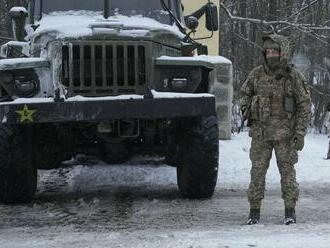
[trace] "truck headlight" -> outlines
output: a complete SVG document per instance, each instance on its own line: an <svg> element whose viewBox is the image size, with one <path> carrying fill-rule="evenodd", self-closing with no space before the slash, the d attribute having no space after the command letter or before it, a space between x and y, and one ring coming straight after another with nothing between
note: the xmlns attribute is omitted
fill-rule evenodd
<svg viewBox="0 0 330 248"><path fill-rule="evenodd" d="M19 79L15 79L14 83L16 92L17 95L21 97L31 97L35 95L38 91L39 86L39 82L38 80L34 80L24 81Z"/></svg>
<svg viewBox="0 0 330 248"><path fill-rule="evenodd" d="M40 81L38 76L32 67L31 69L23 69L3 71L0 71L0 84L1 86L9 96L19 97L23 97L27 98L35 96L39 92L40 88Z"/></svg>
<svg viewBox="0 0 330 248"><path fill-rule="evenodd" d="M185 78L173 78L171 81L172 88L179 90L185 90L187 88L188 80Z"/></svg>
<svg viewBox="0 0 330 248"><path fill-rule="evenodd" d="M202 68L193 66L176 66L172 65L168 66L157 66L155 72L155 83L156 81L155 88L156 90L162 92L173 92L188 93L192 93L196 91L202 81L203 77Z"/></svg>

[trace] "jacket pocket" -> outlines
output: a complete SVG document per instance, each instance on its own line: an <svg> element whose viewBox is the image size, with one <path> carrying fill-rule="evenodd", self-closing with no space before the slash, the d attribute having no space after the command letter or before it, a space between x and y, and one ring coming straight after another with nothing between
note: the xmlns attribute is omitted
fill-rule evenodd
<svg viewBox="0 0 330 248"><path fill-rule="evenodd" d="M254 139L258 139L258 140L262 138L263 134L262 133L262 129L260 127L256 126L252 126L251 128L250 126L249 132L249 136Z"/></svg>
<svg viewBox="0 0 330 248"><path fill-rule="evenodd" d="M268 121L270 117L270 99L267 97L263 97L259 95L252 97L251 106L251 118L252 120L256 120L262 122Z"/></svg>

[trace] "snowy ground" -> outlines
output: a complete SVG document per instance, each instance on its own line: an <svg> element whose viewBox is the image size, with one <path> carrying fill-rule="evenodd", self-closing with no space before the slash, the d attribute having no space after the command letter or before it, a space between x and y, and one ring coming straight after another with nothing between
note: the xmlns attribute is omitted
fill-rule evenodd
<svg viewBox="0 0 330 248"><path fill-rule="evenodd" d="M269 248L276 247L330 247L330 161L323 159L326 153L328 140L326 136L308 135L304 151L300 153L300 160L297 166L297 174L301 189L301 198L298 205L297 213L299 224L291 226L283 226L281 222L283 217L283 204L280 191L278 171L273 159L267 178L267 192L262 211L262 224L254 226L243 225L248 214L248 205L245 192L249 182L250 163L248 157L250 139L244 133L235 136L232 141L220 141L220 172L218 185L214 197L208 200L192 201L181 199L177 193L175 168L168 167L156 160L142 161L135 159L123 165L82 165L50 171L40 171L40 181L36 198L33 204L14 206L0 205L0 247L39 247L149 247L182 247L186 248L199 247L265 247Z"/></svg>

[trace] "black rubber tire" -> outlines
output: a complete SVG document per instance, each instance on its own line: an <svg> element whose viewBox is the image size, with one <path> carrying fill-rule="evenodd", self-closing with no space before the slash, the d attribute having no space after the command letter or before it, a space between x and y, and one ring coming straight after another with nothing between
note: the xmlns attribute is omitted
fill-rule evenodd
<svg viewBox="0 0 330 248"><path fill-rule="evenodd" d="M180 163L177 167L177 179L179 190L183 197L193 199L208 198L213 195L217 181L218 169L219 147L217 119L214 115L209 117L202 117L194 119L186 123L184 136L180 145L182 153L182 159Z"/></svg>
<svg viewBox="0 0 330 248"><path fill-rule="evenodd" d="M30 139L28 133L28 127L23 127L1 125L0 128L0 203L10 204L25 203L29 202L33 199L37 186L37 168L34 167L33 162Z"/></svg>

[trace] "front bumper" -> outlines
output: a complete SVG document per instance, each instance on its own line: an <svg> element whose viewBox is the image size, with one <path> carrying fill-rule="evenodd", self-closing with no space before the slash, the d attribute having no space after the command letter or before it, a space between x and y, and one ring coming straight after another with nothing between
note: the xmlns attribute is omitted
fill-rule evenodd
<svg viewBox="0 0 330 248"><path fill-rule="evenodd" d="M215 115L215 97L188 97L186 98L159 98L137 99L101 100L73 101L57 102L50 100L39 102L27 102L22 102L0 103L0 122L3 124L20 124L43 123L87 122L95 122L105 120L134 119L159 119Z"/></svg>

